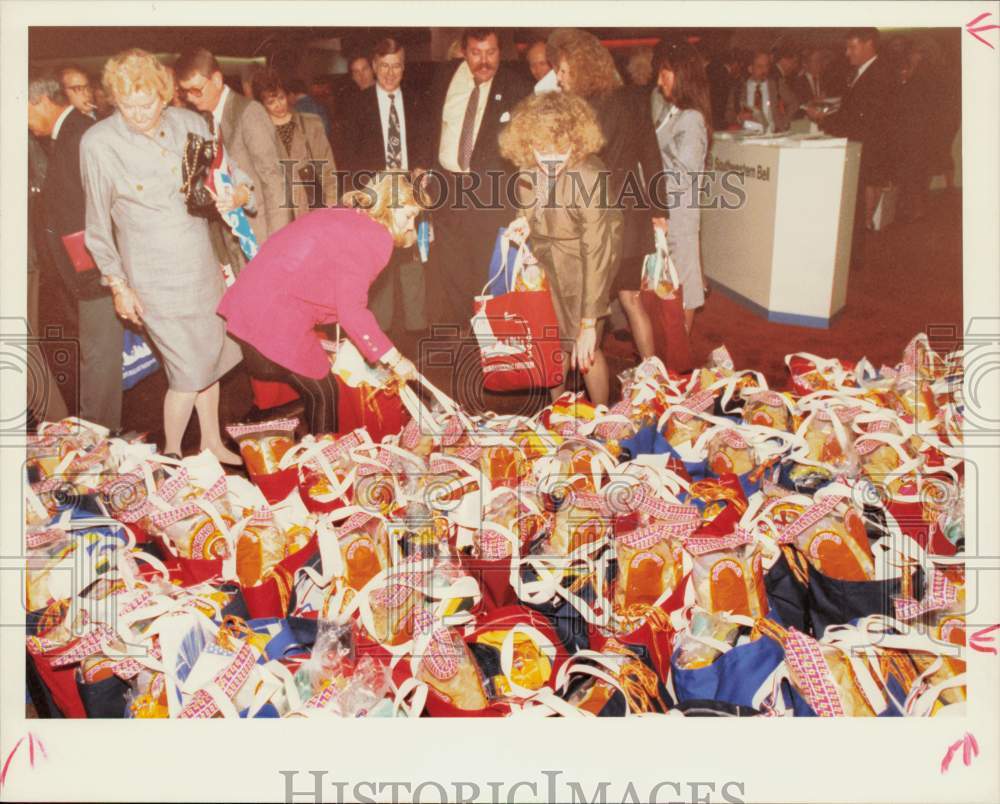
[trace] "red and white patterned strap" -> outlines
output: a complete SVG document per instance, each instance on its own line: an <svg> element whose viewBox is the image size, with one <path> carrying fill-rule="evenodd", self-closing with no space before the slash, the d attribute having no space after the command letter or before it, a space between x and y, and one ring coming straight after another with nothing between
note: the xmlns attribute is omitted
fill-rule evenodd
<svg viewBox="0 0 1000 804"><path fill-rule="evenodd" d="M102 651L102 646L115 637L108 625L100 624L92 631L82 637L67 651L52 661L52 667L61 667L77 663Z"/></svg>
<svg viewBox="0 0 1000 804"><path fill-rule="evenodd" d="M650 527L639 528L618 537L619 541L632 549L639 550L645 550L671 537L670 529L665 526L648 526Z"/></svg>
<svg viewBox="0 0 1000 804"><path fill-rule="evenodd" d="M839 505L843 498L834 495L830 495L822 498L811 506L799 517L781 529L777 540L779 544L786 544L794 542L797 537L817 524L834 510Z"/></svg>
<svg viewBox="0 0 1000 804"><path fill-rule="evenodd" d="M454 677L459 672L461 647L456 641L454 636L448 628L444 627L435 630L424 651L422 662L432 676L441 681L446 681Z"/></svg>
<svg viewBox="0 0 1000 804"><path fill-rule="evenodd" d="M703 412L711 408L714 403L715 395L713 389L706 389L697 392L687 397L678 405L674 406L675 409L680 408L673 414L678 421L684 423L690 420L694 413L698 413Z"/></svg>
<svg viewBox="0 0 1000 804"><path fill-rule="evenodd" d="M935 571L932 576L929 588L921 602L913 598L897 597L893 599L897 619L901 621L909 621L929 612L947 609L954 606L958 598L958 588L942 573Z"/></svg>
<svg viewBox="0 0 1000 804"><path fill-rule="evenodd" d="M752 388L747 387L741 391L741 395L746 401L761 404L775 408L787 406L787 399L779 393L768 389Z"/></svg>
<svg viewBox="0 0 1000 804"><path fill-rule="evenodd" d="M187 469L181 466L177 473L162 483L157 491L157 496L164 500L169 502L180 492L189 487L190 483L190 477Z"/></svg>
<svg viewBox="0 0 1000 804"><path fill-rule="evenodd" d="M303 707L307 709L323 709L333 700L338 696L341 690L336 684L330 681L327 685L303 704Z"/></svg>
<svg viewBox="0 0 1000 804"><path fill-rule="evenodd" d="M261 433L274 433L287 431L289 434L295 430L299 423L298 418L288 418L250 424L231 425L226 428L230 436L237 441L244 437Z"/></svg>
<svg viewBox="0 0 1000 804"><path fill-rule="evenodd" d="M786 660L804 696L817 715L823 717L837 717L846 715L835 685L831 679L829 669L823 657L818 642L793 628L789 628L784 643Z"/></svg>
<svg viewBox="0 0 1000 804"><path fill-rule="evenodd" d="M47 528L47 529L28 532L25 538L25 544L28 549L38 549L58 541L65 536L65 532L57 528Z"/></svg>
<svg viewBox="0 0 1000 804"><path fill-rule="evenodd" d="M140 664L135 659L129 658L122 661L115 663L111 668L114 675L123 680L127 681L133 678L141 672L144 667Z"/></svg>
<svg viewBox="0 0 1000 804"><path fill-rule="evenodd" d="M343 525L336 529L338 538L345 536L357 530L366 525L368 521L374 518L371 513L361 511L351 515Z"/></svg>
<svg viewBox="0 0 1000 804"><path fill-rule="evenodd" d="M731 535L720 537L704 537L694 536L687 539L683 545L686 551L695 556L702 555L722 550L737 549L754 541L751 533L743 528L737 527Z"/></svg>
<svg viewBox="0 0 1000 804"><path fill-rule="evenodd" d="M841 423L847 423L853 420L857 416L861 414L863 410L861 406L838 406L816 410L816 418L822 421L832 421L832 414L836 414Z"/></svg>
<svg viewBox="0 0 1000 804"><path fill-rule="evenodd" d="M244 643L228 667L215 676L213 682L229 700L234 697L249 677L257 659L256 653L248 643ZM219 706L209 692L203 689L197 691L189 702L180 713L179 717L185 719L201 719L210 718L219 711Z"/></svg>
<svg viewBox="0 0 1000 804"><path fill-rule="evenodd" d="M717 438L725 445L733 449L746 449L749 445L741 433L734 428L725 428L718 434Z"/></svg>

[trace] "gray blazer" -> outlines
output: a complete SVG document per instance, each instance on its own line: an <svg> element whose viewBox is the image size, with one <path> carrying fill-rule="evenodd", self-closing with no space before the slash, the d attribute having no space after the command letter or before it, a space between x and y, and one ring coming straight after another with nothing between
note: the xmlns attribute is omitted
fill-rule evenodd
<svg viewBox="0 0 1000 804"><path fill-rule="evenodd" d="M789 127L790 121L797 110L799 104L795 95L788 87L786 82L779 82L770 77L765 80L774 120L774 131L786 131ZM751 79L747 77L735 83L730 93L726 110L726 122L730 125L738 125L737 115L747 105L747 86ZM766 120L755 115L756 120L766 126Z"/></svg>
<svg viewBox="0 0 1000 804"><path fill-rule="evenodd" d="M223 143L234 162L248 174L253 183L257 204L257 215L248 216L259 246L272 234L293 219L294 200L285 198L285 178L280 161L286 158L270 118L262 105L231 90L228 94L221 121Z"/></svg>
<svg viewBox="0 0 1000 804"><path fill-rule="evenodd" d="M707 129L702 114L694 109L679 110L669 104L657 124L656 133L666 178L665 187L670 208L670 228L698 228L700 212L695 204L695 191L696 179L692 174L704 171L707 157L708 141Z"/></svg>

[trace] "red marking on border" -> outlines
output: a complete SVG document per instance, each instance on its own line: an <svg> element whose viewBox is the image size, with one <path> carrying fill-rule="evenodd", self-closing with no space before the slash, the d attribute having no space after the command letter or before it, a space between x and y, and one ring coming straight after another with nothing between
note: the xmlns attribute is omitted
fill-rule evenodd
<svg viewBox="0 0 1000 804"><path fill-rule="evenodd" d="M994 45L978 34L989 30L1000 29L1000 25L990 24L992 25L984 25L977 28L972 27L985 18L992 16L992 12L984 12L969 22L965 26L966 30L975 38L992 49L995 49Z"/></svg>

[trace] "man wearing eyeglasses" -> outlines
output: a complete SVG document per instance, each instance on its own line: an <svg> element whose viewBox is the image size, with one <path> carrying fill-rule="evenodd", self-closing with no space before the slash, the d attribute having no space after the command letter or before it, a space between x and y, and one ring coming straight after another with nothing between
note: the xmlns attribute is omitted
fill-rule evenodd
<svg viewBox="0 0 1000 804"><path fill-rule="evenodd" d="M57 78L67 99L76 110L96 121L96 105L94 99L94 91L87 74L79 67L75 65L67 65L57 70Z"/></svg>
<svg viewBox="0 0 1000 804"><path fill-rule="evenodd" d="M292 220L293 205L291 187L286 194L285 177L281 163L281 149L276 131L264 107L259 103L231 90L225 83L221 68L212 53L201 47L182 53L174 67L178 88L189 104L199 111L209 115L209 126L216 138L220 139L230 158L251 178L258 202L258 213L248 217L259 247L272 234ZM238 273L244 262L242 253L231 238L226 238L226 246L234 271Z"/></svg>
<svg viewBox="0 0 1000 804"><path fill-rule="evenodd" d="M394 171L413 176L427 168L429 160L426 150L425 126L419 116L416 93L404 87L405 49L396 39L386 38L375 44L372 61L376 83L360 93L354 109L354 119L351 131L352 141L347 143L348 189L358 189L365 178L382 171ZM424 273L414 247L396 249L389 264L369 290L370 307L383 331L392 327L395 308L401 307L407 332L426 329ZM398 295L401 304L394 304ZM400 293L395 292L398 281Z"/></svg>

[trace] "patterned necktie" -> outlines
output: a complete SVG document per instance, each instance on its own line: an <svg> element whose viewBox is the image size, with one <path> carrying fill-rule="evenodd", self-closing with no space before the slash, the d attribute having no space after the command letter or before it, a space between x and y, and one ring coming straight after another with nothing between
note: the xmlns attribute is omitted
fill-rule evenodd
<svg viewBox="0 0 1000 804"><path fill-rule="evenodd" d="M754 108L759 111L763 109L763 99L762 95L761 82L756 82L756 87L754 97Z"/></svg>
<svg viewBox="0 0 1000 804"><path fill-rule="evenodd" d="M473 134L481 87L477 84L470 95L466 109L459 141L458 156L458 162L462 171L469 171L474 144Z"/></svg>
<svg viewBox="0 0 1000 804"><path fill-rule="evenodd" d="M390 93L388 96L390 103L387 142L386 151L386 168L392 170L402 168L402 153L401 138L398 113L394 101L395 97L395 93Z"/></svg>

